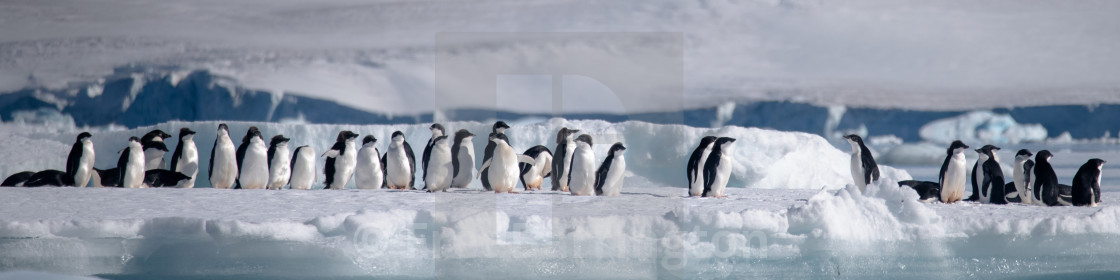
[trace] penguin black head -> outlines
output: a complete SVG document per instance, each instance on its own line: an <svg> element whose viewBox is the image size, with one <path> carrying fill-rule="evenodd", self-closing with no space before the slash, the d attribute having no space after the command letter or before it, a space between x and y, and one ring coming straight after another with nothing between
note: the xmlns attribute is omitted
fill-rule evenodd
<svg viewBox="0 0 1120 280"><path fill-rule="evenodd" d="M1016 157L1018 159L1025 160L1030 158L1030 157L1034 155L1027 149L1022 149L1017 152Z"/></svg>
<svg viewBox="0 0 1120 280"><path fill-rule="evenodd" d="M396 142L397 141L404 142L405 138L403 132L399 131L395 131L392 135L391 137L392 141Z"/></svg>
<svg viewBox="0 0 1120 280"><path fill-rule="evenodd" d="M720 147L725 147L736 141L737 141L737 139L728 137L721 137L716 140L715 146Z"/></svg>
<svg viewBox="0 0 1120 280"><path fill-rule="evenodd" d="M372 143L376 143L377 139L372 135L367 135L363 140L363 145L369 144Z"/></svg>
<svg viewBox="0 0 1120 280"><path fill-rule="evenodd" d="M170 138L172 136L160 130L156 129L151 131L146 134L141 138L141 142L156 141L161 141L164 139Z"/></svg>
<svg viewBox="0 0 1120 280"><path fill-rule="evenodd" d="M196 134L196 132L191 130L190 128L184 127L180 129L180 132L179 137L182 138L187 135L192 135Z"/></svg>
<svg viewBox="0 0 1120 280"><path fill-rule="evenodd" d="M348 130L342 130L344 131L340 131L336 139L336 142L344 142L355 138L359 135Z"/></svg>
<svg viewBox="0 0 1120 280"><path fill-rule="evenodd" d="M438 123L434 123L428 128L432 131L433 135L437 135L436 134L438 130L438 135L446 135L445 130L443 126Z"/></svg>
<svg viewBox="0 0 1120 280"><path fill-rule="evenodd" d="M590 146L594 145L593 144L592 138L590 135L586 134L582 134L575 139L575 141L579 142L583 142L588 144Z"/></svg>
<svg viewBox="0 0 1120 280"><path fill-rule="evenodd" d="M271 139L270 146L275 146L280 144L289 142L290 139L285 137L281 134L275 136Z"/></svg>
<svg viewBox="0 0 1120 280"><path fill-rule="evenodd" d="M571 135L573 135L581 130L575 129L569 129L566 127L562 127L558 133L557 134L557 140L556 138L557 143L562 143L568 140Z"/></svg>
<svg viewBox="0 0 1120 280"><path fill-rule="evenodd" d="M133 136L128 139L128 140L130 143L133 142L139 143L140 142L140 138Z"/></svg>
<svg viewBox="0 0 1120 280"><path fill-rule="evenodd" d="M1038 163L1048 162L1049 159L1053 157L1052 153L1050 151L1046 150L1040 150L1035 156L1035 162Z"/></svg>
<svg viewBox="0 0 1120 280"><path fill-rule="evenodd" d="M620 152L626 150L626 147L620 142L615 142L611 147L609 151L609 154L613 155L614 154L617 152Z"/></svg>
<svg viewBox="0 0 1120 280"><path fill-rule="evenodd" d="M493 130L491 130L495 133L504 133L504 131L510 128L504 121L497 121L493 126Z"/></svg>
<svg viewBox="0 0 1120 280"><path fill-rule="evenodd" d="M81 132L76 138L76 142L81 142L92 137L92 136L90 133L86 132Z"/></svg>
<svg viewBox="0 0 1120 280"><path fill-rule="evenodd" d="M489 138L488 136L489 141L495 142L498 143L504 143L508 145L509 141L507 136L505 134L501 133L490 133Z"/></svg>
<svg viewBox="0 0 1120 280"><path fill-rule="evenodd" d="M963 142L959 140L955 140L950 146L947 151L948 156L949 155L953 155L954 153L963 152L964 150L969 148L969 146L965 145Z"/></svg>
<svg viewBox="0 0 1120 280"><path fill-rule="evenodd" d="M974 151L978 152L978 153L986 155L990 157L994 157L994 152L1000 150L1000 148L993 145L986 145L981 148Z"/></svg>
<svg viewBox="0 0 1120 280"><path fill-rule="evenodd" d="M250 142L252 138L257 137L255 138L260 138L263 143L263 138L260 131L257 127L253 126L251 126L244 137L242 143L246 143Z"/></svg>
<svg viewBox="0 0 1120 280"><path fill-rule="evenodd" d="M227 124L223 123L220 123L218 129L219 130L227 131L228 133L228 128Z"/></svg>
<svg viewBox="0 0 1120 280"><path fill-rule="evenodd" d="M707 147L718 140L718 137L714 136L706 136L701 139L700 144L701 147Z"/></svg>
<svg viewBox="0 0 1120 280"><path fill-rule="evenodd" d="M863 139L858 135L854 134L850 134L842 137L848 140L848 141L857 143L862 145L863 143L864 145Z"/></svg>
<svg viewBox="0 0 1120 280"><path fill-rule="evenodd" d="M1090 164L1091 166L1095 166L1099 169L1103 167L1103 163L1104 164L1107 162L1105 160L1097 158L1093 158L1093 159L1088 160L1086 164Z"/></svg>
<svg viewBox="0 0 1120 280"><path fill-rule="evenodd" d="M463 139L476 136L476 135L472 133L465 129L460 129L460 130L456 132L455 137L456 141L460 141Z"/></svg>

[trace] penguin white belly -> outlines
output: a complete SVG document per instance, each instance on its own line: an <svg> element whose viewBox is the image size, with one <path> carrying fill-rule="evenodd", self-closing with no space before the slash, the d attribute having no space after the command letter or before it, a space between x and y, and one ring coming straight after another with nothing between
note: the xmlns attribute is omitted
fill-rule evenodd
<svg viewBox="0 0 1120 280"><path fill-rule="evenodd" d="M534 189L542 189L543 180L545 174L551 172L551 167L552 157L547 153L540 153L534 161L535 163L531 166L530 170L523 175L522 176L527 188L531 190Z"/></svg>
<svg viewBox="0 0 1120 280"><path fill-rule="evenodd" d="M851 164L850 168L855 185L863 192L866 190L866 186L867 184L865 176L864 177L865 172L862 165L862 156L860 152L856 152L851 154Z"/></svg>
<svg viewBox="0 0 1120 280"><path fill-rule="evenodd" d="M262 143L259 143L254 139L245 153L239 178L242 189L261 189L265 188L268 182L269 174L267 158L267 150Z"/></svg>
<svg viewBox="0 0 1120 280"><path fill-rule="evenodd" d="M594 195L595 171L594 154L587 149L580 148L576 151L571 163L570 180L569 188L572 195Z"/></svg>
<svg viewBox="0 0 1120 280"><path fill-rule="evenodd" d="M314 151L309 147L305 147L301 149L298 149L298 153L294 156L295 163L292 167L292 174L290 180L291 189L310 190L315 180L316 180L315 155Z"/></svg>
<svg viewBox="0 0 1120 280"><path fill-rule="evenodd" d="M614 157L614 159L606 176L604 184L602 188L603 194L605 196L615 196L620 195L626 166L625 158L621 156Z"/></svg>
<svg viewBox="0 0 1120 280"><path fill-rule="evenodd" d="M166 152L158 149L145 149L143 153L144 154L146 170L158 169L163 168L163 157Z"/></svg>
<svg viewBox="0 0 1120 280"><path fill-rule="evenodd" d="M357 163L357 149L353 143L347 140L346 145L346 152L336 157L335 162L335 169L334 178L332 184L334 190L344 190L355 171Z"/></svg>
<svg viewBox="0 0 1120 280"><path fill-rule="evenodd" d="M491 165L488 169L488 178L491 184L492 189L496 192L512 192L517 184L518 177L520 172L518 167L519 163L517 155L511 148L503 144L496 148L493 156Z"/></svg>
<svg viewBox="0 0 1120 280"><path fill-rule="evenodd" d="M408 160L403 151L403 147L398 149L391 149L390 153L386 161L387 166L386 170L387 174L385 175L387 182L391 187L399 188L408 188L409 183L412 179L411 169Z"/></svg>
<svg viewBox="0 0 1120 280"><path fill-rule="evenodd" d="M192 142L184 146L181 157L177 163L177 171L191 177L191 179L180 181L178 187L183 188L193 188L195 184L198 172L198 156L197 149L193 142Z"/></svg>
<svg viewBox="0 0 1120 280"><path fill-rule="evenodd" d="M695 170L693 170L693 180L690 184L690 196L701 196L703 193L704 185L703 170L703 166L706 162L709 155L710 155L711 149L712 148L708 147L703 151Z"/></svg>
<svg viewBox="0 0 1120 280"><path fill-rule="evenodd" d="M719 165L716 170L713 183L710 192L715 194L708 196L720 197L724 196L724 191L729 180L731 169L731 164L726 155L720 158Z"/></svg>
<svg viewBox="0 0 1120 280"><path fill-rule="evenodd" d="M963 155L953 155L945 174L941 192L941 198L943 202L947 202L949 203L959 201L962 199L966 183L966 163Z"/></svg>
<svg viewBox="0 0 1120 280"><path fill-rule="evenodd" d="M269 179L267 187L269 189L281 189L286 185L287 185L290 178L291 172L289 153L287 146L278 146L274 152L275 154L273 159L270 163L269 174Z"/></svg>
<svg viewBox="0 0 1120 280"><path fill-rule="evenodd" d="M475 173L473 145L466 144L461 146L457 155L459 163L459 173L455 175L454 179L452 181L452 185L455 187L465 187L470 184Z"/></svg>
<svg viewBox="0 0 1120 280"><path fill-rule="evenodd" d="M444 191L449 188L452 180L453 167L451 162L450 151L445 144L442 149L439 145L435 145L432 149L429 158L429 163L428 165L431 170L427 170L425 181L425 185L429 191Z"/></svg>
<svg viewBox="0 0 1120 280"><path fill-rule="evenodd" d="M377 150L373 148L363 148L358 154L356 168L354 173L355 185L357 189L380 189L383 183L383 172L380 165L381 164Z"/></svg>
<svg viewBox="0 0 1120 280"><path fill-rule="evenodd" d="M89 182L93 172L92 168L93 168L95 157L94 151L92 145L84 145L82 155L79 161L79 165L74 179L76 187L85 187Z"/></svg>
<svg viewBox="0 0 1120 280"><path fill-rule="evenodd" d="M124 188L143 188L144 186L143 182L145 174L145 167L144 152L139 149L135 149L129 148L130 156L126 166L126 172L121 180ZM138 160L131 160L136 159Z"/></svg>
<svg viewBox="0 0 1120 280"><path fill-rule="evenodd" d="M236 149L231 141L227 138L220 142L214 155L213 164L213 173L210 178L211 184L213 188L230 189L237 178L238 170L236 163L235 153Z"/></svg>

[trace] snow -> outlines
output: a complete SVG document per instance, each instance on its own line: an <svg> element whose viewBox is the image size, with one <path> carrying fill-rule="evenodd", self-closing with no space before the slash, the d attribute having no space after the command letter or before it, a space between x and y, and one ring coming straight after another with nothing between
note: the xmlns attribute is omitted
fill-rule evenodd
<svg viewBox="0 0 1120 280"><path fill-rule="evenodd" d="M957 117L933 121L923 126L919 132L923 140L939 143L950 143L956 140L971 142L998 144L1017 144L1023 142L1041 142L1047 139L1047 129L1040 124L1018 124L1009 114L996 114L989 111L973 111Z"/></svg>

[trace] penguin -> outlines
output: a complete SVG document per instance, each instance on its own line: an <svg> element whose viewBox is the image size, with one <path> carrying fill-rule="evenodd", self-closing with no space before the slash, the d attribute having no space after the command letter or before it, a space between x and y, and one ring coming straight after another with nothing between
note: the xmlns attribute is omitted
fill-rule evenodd
<svg viewBox="0 0 1120 280"><path fill-rule="evenodd" d="M355 140L359 135L347 130L339 132L334 145L326 152L322 156L327 158L324 167L325 176L326 176L324 189L344 190L356 169L358 152L356 147Z"/></svg>
<svg viewBox="0 0 1120 280"><path fill-rule="evenodd" d="M474 176L475 170L474 164L475 160L473 138L475 135L464 129L460 129L455 135L451 148L453 172L454 175L451 186L453 188L466 188L471 182Z"/></svg>
<svg viewBox="0 0 1120 280"><path fill-rule="evenodd" d="M101 170L102 169L93 168L94 172L91 177L92 185L99 188L104 187L120 187L120 173L118 168L114 167L109 169Z"/></svg>
<svg viewBox="0 0 1120 280"><path fill-rule="evenodd" d="M624 152L627 148L619 142L612 145L607 156L596 172L595 192L597 196L616 196L620 194L623 183L623 179L626 167Z"/></svg>
<svg viewBox="0 0 1120 280"><path fill-rule="evenodd" d="M253 126L248 129L246 134L243 138L242 144L238 147L236 160L239 173L236 180L236 189L264 189L268 183L269 175L267 151L268 149L264 141L260 131L257 127Z"/></svg>
<svg viewBox="0 0 1120 280"><path fill-rule="evenodd" d="M713 145L718 138L714 136L706 136L701 139L700 143L692 153L687 164L686 175L688 179L689 193L690 196L701 196L703 192L704 179L703 177L702 168L707 159L710 154Z"/></svg>
<svg viewBox="0 0 1120 280"><path fill-rule="evenodd" d="M492 184L492 190L496 193L517 193L515 189L520 172L519 165L522 162L530 164L536 163L533 158L525 155L517 154L509 144L507 136L502 133L491 133L489 141L495 144L494 155L491 159L485 161L479 170L481 176L488 176L489 180Z"/></svg>
<svg viewBox="0 0 1120 280"><path fill-rule="evenodd" d="M543 179L551 176L553 157L548 148L542 145L537 145L525 151L523 154L534 159L534 164L522 163L519 164L520 178L525 191L542 190Z"/></svg>
<svg viewBox="0 0 1120 280"><path fill-rule="evenodd" d="M978 159L973 169L972 176L973 194L969 201L978 201L983 203L1000 204L1006 204L1005 182L1003 172L998 160L996 153L1001 148L991 145L986 145L981 148L975 150L978 154Z"/></svg>
<svg viewBox="0 0 1120 280"><path fill-rule="evenodd" d="M193 138L196 132L186 127L182 127L179 132L178 143L171 159L170 170L182 173L191 178L181 182L180 188L193 188L195 184L199 168L198 151Z"/></svg>
<svg viewBox="0 0 1120 280"><path fill-rule="evenodd" d="M51 186L55 187L74 186L73 176L69 175L64 171L50 169L37 172L30 176L27 181L23 185L23 187L40 187Z"/></svg>
<svg viewBox="0 0 1120 280"><path fill-rule="evenodd" d="M946 203L952 203L962 200L966 182L966 158L963 152L970 147L959 140L955 140L947 150L947 154L939 173L939 182L940 192L939 197L941 202Z"/></svg>
<svg viewBox="0 0 1120 280"><path fill-rule="evenodd" d="M1021 149L1016 154L1013 169L1013 174L1012 181L1005 184L1006 198L1008 202L1032 204L1032 170L1035 162L1030 158L1034 155L1027 149Z"/></svg>
<svg viewBox="0 0 1120 280"><path fill-rule="evenodd" d="M595 162L595 155L592 147L593 141L590 135L583 134L575 139L574 143L576 147L572 155L568 179L567 184L572 195L583 196L594 195L594 188L596 175Z"/></svg>
<svg viewBox="0 0 1120 280"><path fill-rule="evenodd" d="M91 139L92 135L87 132L82 132L77 137L76 141L73 145L67 159L66 168L66 174L71 177L75 187L84 187L88 184L93 172L93 167L95 160L95 152L93 143Z"/></svg>
<svg viewBox="0 0 1120 280"><path fill-rule="evenodd" d="M267 152L267 158L269 174L268 178L267 189L276 190L282 189L289 181L291 173L291 169L288 144L290 140L282 135L276 135L271 140Z"/></svg>
<svg viewBox="0 0 1120 280"><path fill-rule="evenodd" d="M1100 197L1100 187L1102 168L1106 161L1098 158L1094 158L1089 160L1079 168L1073 179L1071 193L1072 206L1088 206L1095 207L1101 202Z"/></svg>
<svg viewBox="0 0 1120 280"><path fill-rule="evenodd" d="M153 169L145 171L144 181L144 185L149 188L172 187L180 185L182 181L186 181L192 178L180 172L173 171L162 169Z"/></svg>
<svg viewBox="0 0 1120 280"><path fill-rule="evenodd" d="M163 140L172 136L158 129L149 132L140 138L140 142L143 148L145 156L145 165L146 170L157 169L161 169L165 168L165 164L163 156L169 151Z"/></svg>
<svg viewBox="0 0 1120 280"><path fill-rule="evenodd" d="M305 145L296 148L291 160L290 189L310 190L313 184L317 179L317 172L315 163L315 151L309 146Z"/></svg>
<svg viewBox="0 0 1120 280"><path fill-rule="evenodd" d="M440 137L445 135L445 131L443 126L438 123L433 123L429 128L432 134L431 138L427 142L423 151L422 158L422 164L425 168L422 174L421 178L426 178L428 172L426 168L428 166L428 162L430 155L432 147L436 138Z"/></svg>
<svg viewBox="0 0 1120 280"><path fill-rule="evenodd" d="M239 173L236 158L236 149L229 135L228 126L224 123L220 123L218 129L214 145L211 152L208 169L208 177L213 188L228 189L233 186Z"/></svg>
<svg viewBox="0 0 1120 280"><path fill-rule="evenodd" d="M356 158L357 162L354 177L356 188L361 189L380 189L384 184L384 170L380 160L380 153L376 146L377 139L372 135L368 135L364 137L362 146L358 153Z"/></svg>
<svg viewBox="0 0 1120 280"><path fill-rule="evenodd" d="M704 165L704 190L702 194L703 197L726 197L723 193L731 174L731 160L727 152L736 139L727 137L719 137L715 143L711 153L706 161Z"/></svg>
<svg viewBox="0 0 1120 280"><path fill-rule="evenodd" d="M28 171L22 171L24 172L19 172L9 176L1 183L0 182L0 187L22 187L26 181L28 181L33 174L34 176L34 172Z"/></svg>
<svg viewBox="0 0 1120 280"><path fill-rule="evenodd" d="M144 150L138 137L131 137L129 140L129 146L122 151L117 166L119 173L119 177L120 186L126 188L142 188L144 184L145 170L146 163Z"/></svg>
<svg viewBox="0 0 1120 280"><path fill-rule="evenodd" d="M395 131L392 135L390 143L386 153L382 158L382 164L386 170L385 174L386 186L391 189L413 189L414 181L414 175L416 170L414 153L411 147L405 139L404 134L400 131Z"/></svg>
<svg viewBox="0 0 1120 280"><path fill-rule="evenodd" d="M925 181L907 180L897 182L901 186L907 186L912 188L920 196L919 200L923 202L931 202L939 200L940 194L940 188L937 182L933 182Z"/></svg>
<svg viewBox="0 0 1120 280"><path fill-rule="evenodd" d="M450 150L450 139L446 136L440 136L433 140L431 148L429 152L429 158L424 165L425 173L424 177L425 185L424 189L430 192L442 191L445 192L451 185L453 173L453 167L451 162L452 156Z"/></svg>
<svg viewBox="0 0 1120 280"><path fill-rule="evenodd" d="M493 156L494 150L498 145L493 141L488 141L486 146L484 150L483 162L490 160ZM503 134L510 127L502 121L497 121L492 127L492 131L490 136L488 138L493 136L497 134ZM479 176L485 190L492 190L491 185L488 174L480 168L480 172L484 172ZM507 137L506 143L512 146L509 142Z"/></svg>
<svg viewBox="0 0 1120 280"><path fill-rule="evenodd" d="M553 191L561 191L566 192L570 190L567 185L570 171L571 158L576 146L574 142L574 136L581 130L575 129L569 129L563 126L558 133L556 139L557 145L553 155L552 166L553 175L551 179Z"/></svg>
<svg viewBox="0 0 1120 280"><path fill-rule="evenodd" d="M1035 156L1034 177L1032 202L1037 205L1044 206L1056 206L1061 203L1058 201L1060 190L1057 176L1048 160L1053 156L1049 150L1041 150Z"/></svg>
<svg viewBox="0 0 1120 280"><path fill-rule="evenodd" d="M880 172L876 163L871 153L860 136L852 134L844 137L852 147L851 162L850 169L855 183L863 193L866 191L866 186L871 183L878 180L880 176Z"/></svg>

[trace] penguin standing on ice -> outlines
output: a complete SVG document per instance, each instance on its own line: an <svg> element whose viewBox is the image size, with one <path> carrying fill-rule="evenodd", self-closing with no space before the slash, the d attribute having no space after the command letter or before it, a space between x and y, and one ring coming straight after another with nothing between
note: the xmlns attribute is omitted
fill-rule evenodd
<svg viewBox="0 0 1120 280"><path fill-rule="evenodd" d="M181 182L183 183L177 187L184 188L193 188L195 184L196 178L198 171L198 155L197 148L193 140L193 136L197 133L186 127L180 129L178 144L172 156L169 170L179 172L192 178Z"/></svg>
<svg viewBox="0 0 1120 280"><path fill-rule="evenodd" d="M475 156L473 148L473 138L475 135L464 129L460 129L455 135L454 140L451 144L452 163L454 175L451 186L453 188L466 188L471 182L474 176L475 168L474 163Z"/></svg>
<svg viewBox="0 0 1120 280"><path fill-rule="evenodd" d="M855 183L863 193L866 191L866 186L871 183L878 180L880 176L880 172L876 163L871 153L860 136L853 134L843 137L848 141L852 148L851 161L850 169Z"/></svg>
<svg viewBox="0 0 1120 280"><path fill-rule="evenodd" d="M309 146L308 145L297 147L292 157L290 169L292 173L289 182L291 189L310 190L313 184L317 179L317 172L315 162L315 151Z"/></svg>
<svg viewBox="0 0 1120 280"><path fill-rule="evenodd" d="M1049 161L1053 156L1049 150L1041 150L1035 156L1034 179L1033 191L1034 195L1032 199L1034 204L1042 206L1056 206L1060 204L1059 199L1059 181L1055 172Z"/></svg>
<svg viewBox="0 0 1120 280"><path fill-rule="evenodd" d="M510 128L507 124L502 121L497 121L493 126L491 135L487 138L494 137L498 134L504 135L505 131ZM498 145L493 141L488 141L487 145L484 150L483 162L490 160L493 156L494 150ZM481 167L479 172L482 172L480 179L482 183L485 190L492 190L491 183L488 174ZM508 137L505 138L507 139L506 143L511 145L508 140Z"/></svg>
<svg viewBox="0 0 1120 280"><path fill-rule="evenodd" d="M574 142L576 146L571 159L568 181L569 190L572 195L583 196L594 195L594 187L596 174L595 163L595 155L592 147L593 141L590 135L584 134L576 138Z"/></svg>
<svg viewBox="0 0 1120 280"><path fill-rule="evenodd" d="M400 131L395 131L392 135L390 143L386 153L382 158L382 164L386 170L385 174L386 184L390 189L414 189L414 176L416 168L414 153L411 147L405 139L404 134Z"/></svg>
<svg viewBox="0 0 1120 280"><path fill-rule="evenodd" d="M517 154L509 144L506 134L496 133L492 133L489 138L490 142L495 143L494 156L490 159L485 161L479 170L481 176L488 176L493 188L491 189L496 193L516 193L515 189L520 172L519 165L520 162L531 164L535 163L534 159L528 156Z"/></svg>
<svg viewBox="0 0 1120 280"><path fill-rule="evenodd" d="M445 191L450 187L453 176L453 167L451 161L452 157L450 149L450 139L446 136L439 136L433 141L430 151L429 160L425 162L425 172L424 177L425 185L424 189L430 192Z"/></svg>
<svg viewBox="0 0 1120 280"><path fill-rule="evenodd" d="M955 140L947 150L947 155L939 173L940 199L942 203L953 203L961 200L965 189L966 181L966 158L963 152L970 147L959 140Z"/></svg>
<svg viewBox="0 0 1120 280"><path fill-rule="evenodd" d="M95 152L93 143L91 139L92 135L87 132L82 132L77 137L76 141L73 145L67 159L66 168L65 173L72 178L74 187L85 187L92 176L95 159Z"/></svg>
<svg viewBox="0 0 1120 280"><path fill-rule="evenodd" d="M443 126L438 123L433 123L429 128L432 134L431 138L427 142L423 151L422 158L422 164L425 168L422 174L422 178L426 178L428 172L426 168L428 165L428 161L430 157L432 146L437 138L445 135L445 131Z"/></svg>
<svg viewBox="0 0 1120 280"><path fill-rule="evenodd" d="M704 181L702 169L703 165L706 161L711 152L713 145L718 138L714 136L704 136L701 140L699 145L694 150L690 157L687 165L686 174L688 179L689 193L690 196L701 196L703 193L704 185Z"/></svg>
<svg viewBox="0 0 1120 280"><path fill-rule="evenodd" d="M339 132L335 144L322 156L327 157L326 162L324 167L326 179L325 184L325 189L344 190L355 171L357 163L357 156L358 152L356 147L355 140L359 135L348 130Z"/></svg>
<svg viewBox="0 0 1120 280"><path fill-rule="evenodd" d="M534 159L534 164L522 163L519 164L521 182L525 191L541 190L544 178L550 177L552 172L552 164L553 158L551 152L548 148L542 145L537 145L527 150L522 154Z"/></svg>
<svg viewBox="0 0 1120 280"><path fill-rule="evenodd" d="M1034 155L1027 149L1021 149L1016 153L1013 169L1013 181L1005 184L1006 198L1008 202L1031 204L1033 195L1032 188L1033 177L1032 170L1035 162L1030 158Z"/></svg>
<svg viewBox="0 0 1120 280"><path fill-rule="evenodd" d="M159 169L164 169L165 167L163 156L169 151L163 140L172 136L158 129L149 132L139 139L144 150L146 166L146 170Z"/></svg>
<svg viewBox="0 0 1120 280"><path fill-rule="evenodd" d="M731 158L727 153L736 139L727 137L719 137L715 143L711 153L706 161L704 165L704 190L702 194L703 197L726 197L723 193L729 180L731 173Z"/></svg>
<svg viewBox="0 0 1120 280"><path fill-rule="evenodd" d="M224 123L220 123L217 132L214 145L211 151L208 170L208 175L212 188L227 189L232 187L236 181L239 172L236 157L236 148L229 136L228 126Z"/></svg>
<svg viewBox="0 0 1120 280"><path fill-rule="evenodd" d="M1100 189L1101 173L1103 165L1106 161L1098 158L1094 158L1089 160L1079 168L1073 179L1071 193L1072 206L1088 206L1095 207L1101 202L1100 197Z"/></svg>
<svg viewBox="0 0 1120 280"><path fill-rule="evenodd" d="M288 144L290 140L282 135L276 135L271 140L267 153L267 161L269 164L269 174L267 188L275 190L281 189L288 184L291 174L291 170Z"/></svg>
<svg viewBox="0 0 1120 280"><path fill-rule="evenodd" d="M575 134L581 130L575 129L569 129L563 126L558 133L556 139L557 145L553 155L552 166L553 175L551 180L553 191L569 191L568 185L572 155L577 145L573 142Z"/></svg>
<svg viewBox="0 0 1120 280"><path fill-rule="evenodd" d="M236 161L240 172L236 181L236 189L263 189L267 186L269 177L269 168L267 153L268 149L264 141L260 131L257 127L251 126L248 130L241 144L238 148Z"/></svg>
<svg viewBox="0 0 1120 280"><path fill-rule="evenodd" d="M984 203L1001 204L1006 204L1005 189L1005 181L1003 176L1003 172L995 152L1001 149L992 145L986 145L981 148L976 150L978 154L978 159L974 167L972 174L973 196L970 200Z"/></svg>
<svg viewBox="0 0 1120 280"><path fill-rule="evenodd" d="M624 152L627 148L619 142L612 145L605 160L600 166L596 173L595 191L597 196L615 196L620 195L626 167Z"/></svg>
<svg viewBox="0 0 1120 280"><path fill-rule="evenodd" d="M142 188L144 185L146 160L145 159L145 153L139 138L135 137L131 137L127 148L121 152L121 155L118 161L117 168L119 170L120 186L126 188Z"/></svg>
<svg viewBox="0 0 1120 280"><path fill-rule="evenodd" d="M356 188L361 189L380 189L384 184L384 168L381 164L380 153L376 146L377 139L372 135L367 135L363 140L362 146L357 155L357 161L356 168L354 172L354 177Z"/></svg>

